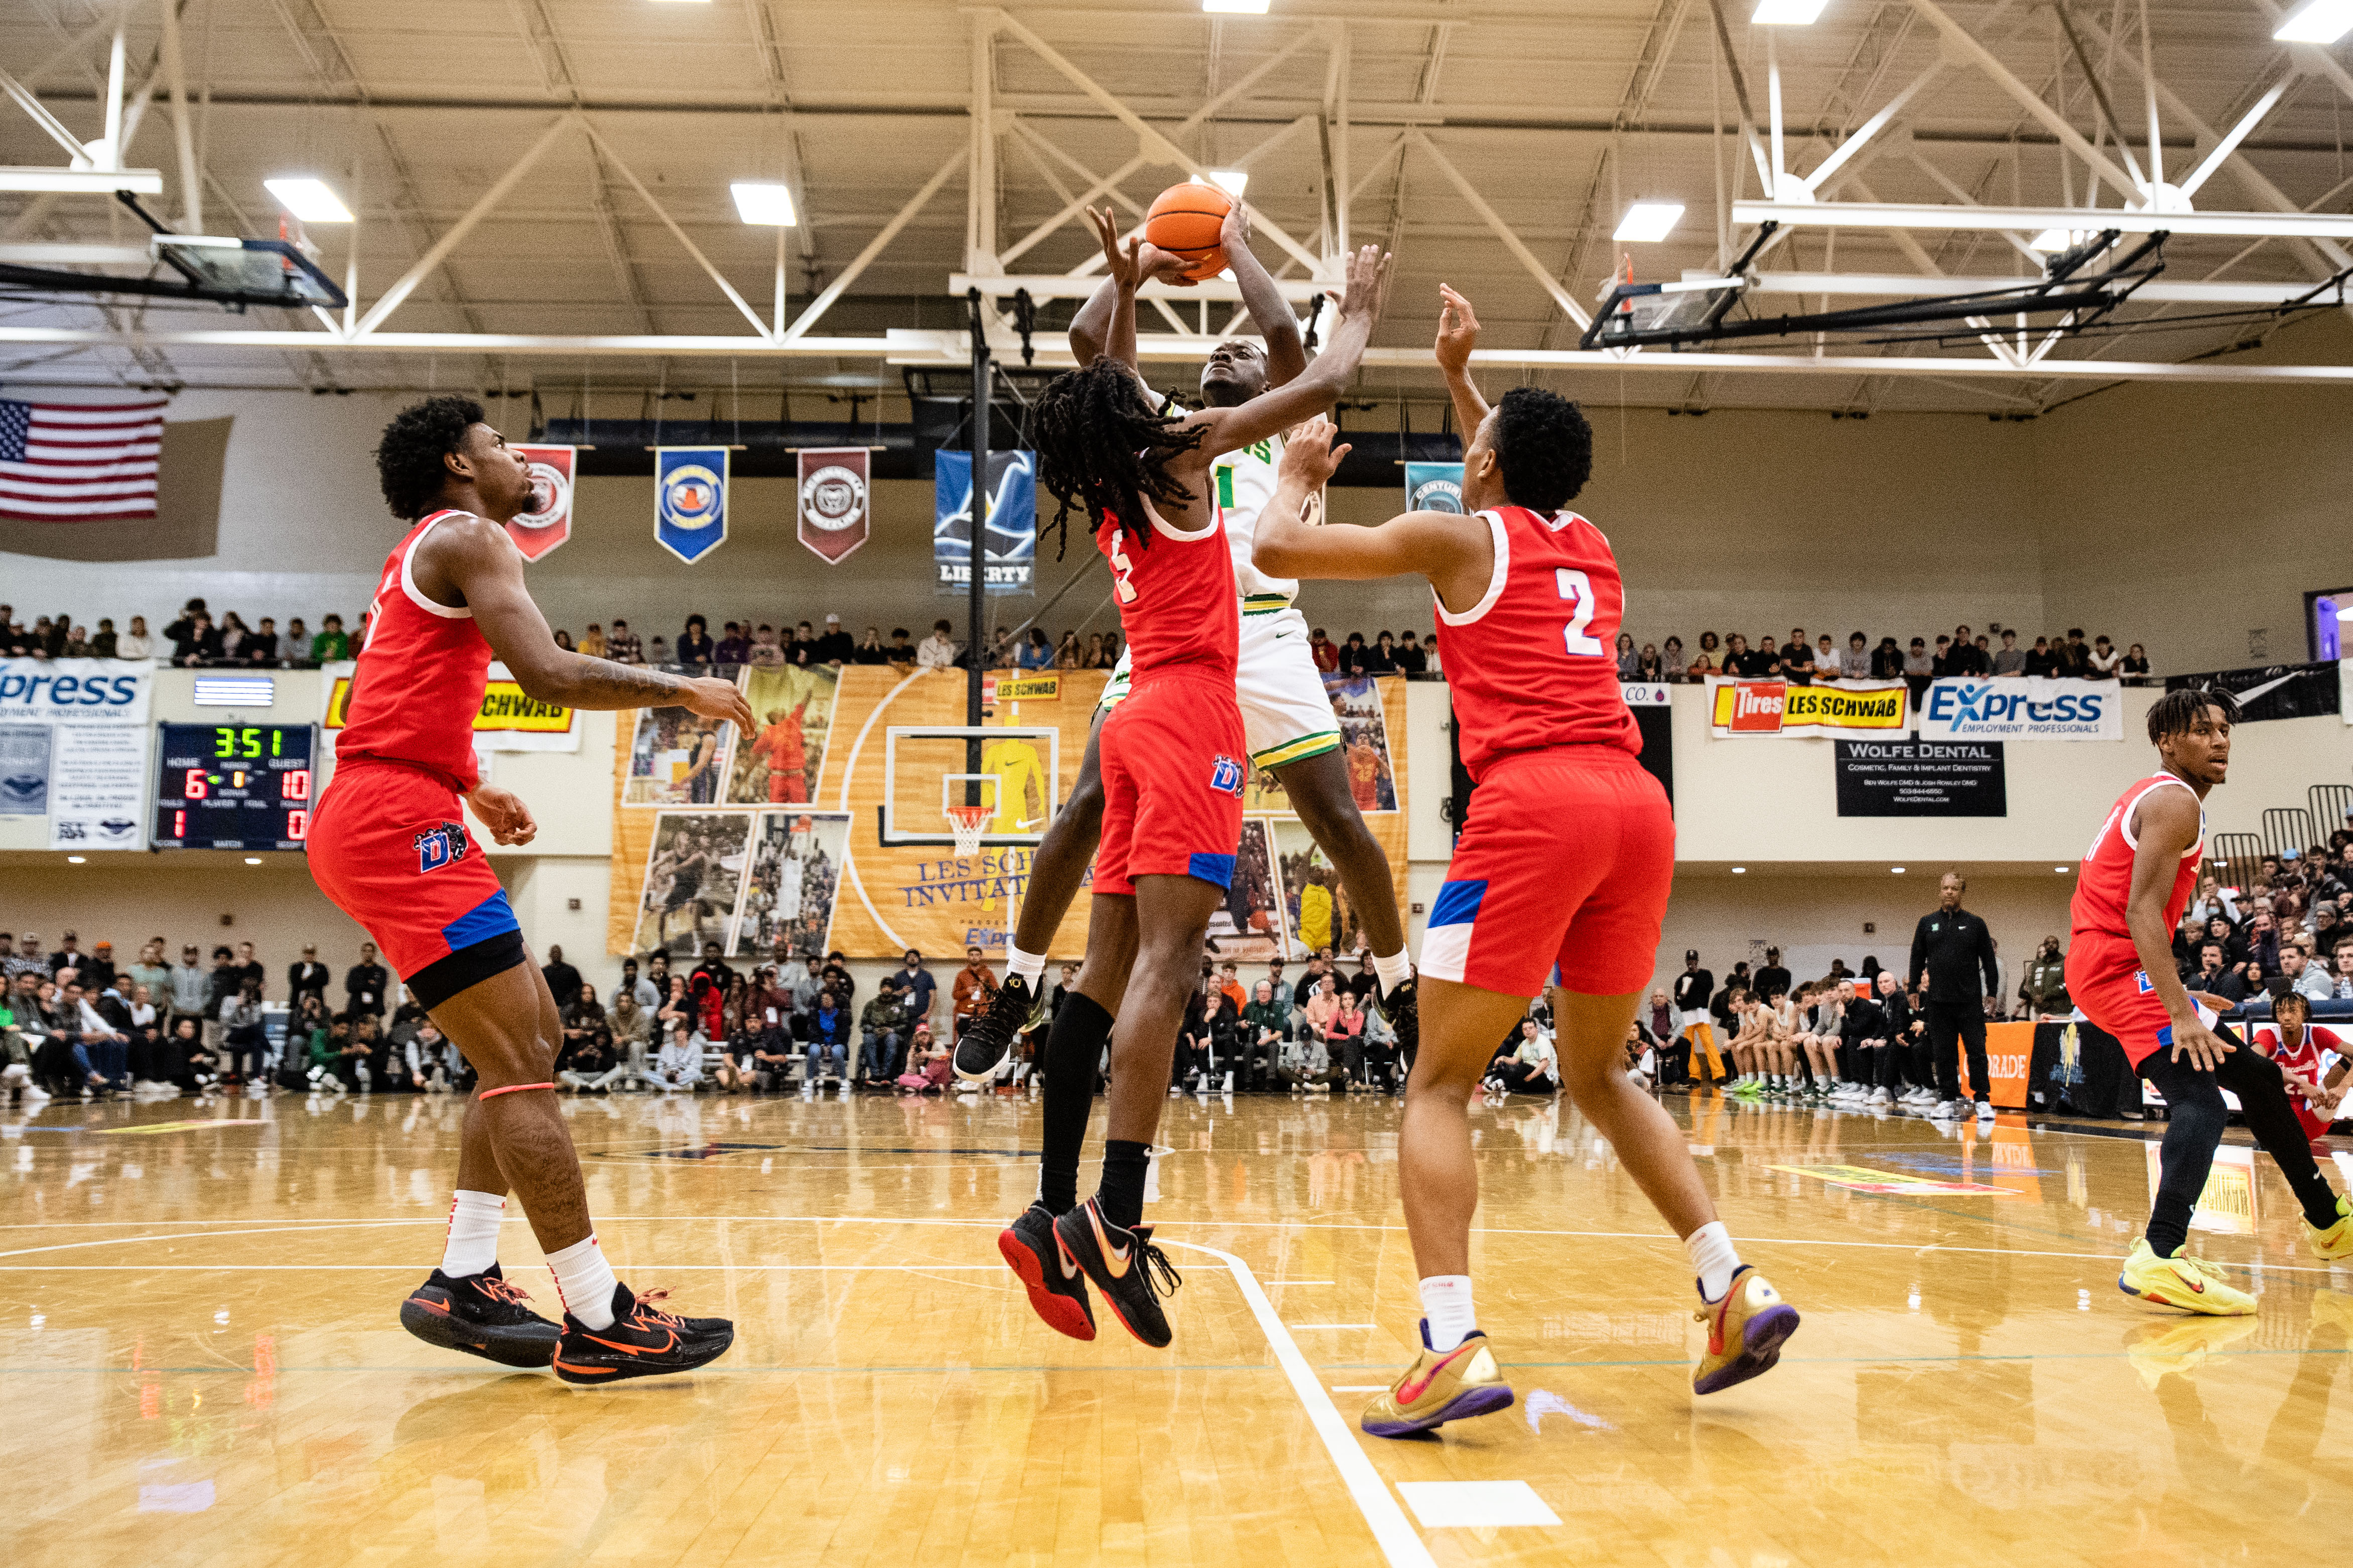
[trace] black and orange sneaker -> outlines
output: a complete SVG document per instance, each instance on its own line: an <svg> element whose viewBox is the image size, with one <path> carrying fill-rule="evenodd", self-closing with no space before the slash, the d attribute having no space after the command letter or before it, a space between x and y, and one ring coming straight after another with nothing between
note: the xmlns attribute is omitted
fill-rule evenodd
<svg viewBox="0 0 2353 1568"><path fill-rule="evenodd" d="M667 1291L650 1291L639 1298L624 1284L617 1283L612 1306L615 1321L609 1328L593 1331L567 1311L552 1363L558 1378L575 1384L608 1384L631 1378L690 1372L715 1359L732 1345L734 1327L728 1320L685 1318L661 1310L654 1304L665 1299Z"/></svg>
<svg viewBox="0 0 2353 1568"><path fill-rule="evenodd" d="M1077 1265L1105 1297L1123 1323L1139 1341L1153 1348L1166 1348L1173 1336L1158 1300L1159 1295L1181 1286L1181 1277L1152 1240L1153 1227L1145 1224L1124 1230L1102 1216L1098 1198L1092 1198L1054 1222L1054 1232L1061 1256Z"/></svg>
<svg viewBox="0 0 2353 1568"><path fill-rule="evenodd" d="M495 1262L484 1274L451 1279L438 1268L401 1304L400 1322L413 1335L435 1346L466 1352L512 1368L541 1368L551 1364L562 1331L558 1325L532 1310L528 1295L504 1279Z"/></svg>
<svg viewBox="0 0 2353 1568"><path fill-rule="evenodd" d="M968 1026L955 1049L951 1064L956 1076L969 1084L982 1084L993 1079L1005 1064L1016 1035L1036 1027L1043 1016L1046 998L1024 978L1014 974L997 989L986 1012Z"/></svg>
<svg viewBox="0 0 2353 1568"><path fill-rule="evenodd" d="M1092 1342L1097 1331L1082 1269L1056 1243L1053 1214L1041 1203L1033 1202L998 1237L1000 1253L1025 1286L1030 1306L1048 1325L1067 1337Z"/></svg>

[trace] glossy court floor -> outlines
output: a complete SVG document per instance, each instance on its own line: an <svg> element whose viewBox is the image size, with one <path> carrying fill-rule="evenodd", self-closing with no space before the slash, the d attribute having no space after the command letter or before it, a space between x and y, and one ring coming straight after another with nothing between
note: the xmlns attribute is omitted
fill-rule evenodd
<svg viewBox="0 0 2353 1568"><path fill-rule="evenodd" d="M1780 1368L1738 1391L1695 1402L1686 1374L1698 1341L1683 1257L1604 1147L1567 1108L1526 1101L1473 1110L1486 1195L1473 1256L1483 1317L1520 1394L1513 1410L1403 1444L1356 1433L1364 1392L1394 1375L1415 1333L1414 1273L1397 1202L1393 1102L1172 1101L1154 1215L1183 1275L1173 1349L1061 1340L1031 1319L993 1243L1029 1192L1038 1112L1024 1100L594 1100L569 1106L605 1244L624 1279L739 1321L735 1349L701 1375L588 1393L431 1349L396 1327L397 1301L438 1258L459 1108L411 1098L53 1108L9 1121L0 1151L0 1557L15 1568L147 1564L1328 1563L1613 1563L1726 1568L1805 1563L2196 1563L2344 1560L2353 1488L2353 1283L2302 1252L2295 1206L2268 1160L2229 1150L2192 1245L2240 1268L2263 1302L2255 1320L2181 1320L2122 1298L2113 1279L2147 1207L2153 1166L2141 1128L2005 1121L1989 1131L1670 1095L1734 1232L1806 1316ZM554 1293L525 1226L508 1225L503 1261L552 1312Z"/></svg>

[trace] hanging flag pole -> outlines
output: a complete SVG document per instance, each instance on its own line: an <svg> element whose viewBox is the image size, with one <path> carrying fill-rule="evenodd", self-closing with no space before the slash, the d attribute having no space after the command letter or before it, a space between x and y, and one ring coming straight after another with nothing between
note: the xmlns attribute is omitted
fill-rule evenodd
<svg viewBox="0 0 2353 1568"><path fill-rule="evenodd" d="M989 509L989 421L993 371L985 331L985 307L980 290L976 287L966 289L972 356L970 447L972 468L968 605L969 644L967 662L966 725L980 726L983 714L983 626L987 522ZM965 773L977 775L981 771L981 744L976 737L967 742ZM981 805L977 779L966 783L965 805Z"/></svg>

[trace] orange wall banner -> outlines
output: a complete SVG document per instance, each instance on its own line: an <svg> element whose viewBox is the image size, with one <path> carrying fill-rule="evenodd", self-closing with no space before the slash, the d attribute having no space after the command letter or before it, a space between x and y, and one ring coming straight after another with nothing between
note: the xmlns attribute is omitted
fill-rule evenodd
<svg viewBox="0 0 2353 1568"><path fill-rule="evenodd" d="M2028 1079L2033 1052L2035 1025L2031 1021L1990 1023L1986 1027L1986 1045L1991 1102L1999 1109L2021 1110L2027 1109ZM1965 1046L1957 1045L1961 1083L1966 1087L1968 1081Z"/></svg>

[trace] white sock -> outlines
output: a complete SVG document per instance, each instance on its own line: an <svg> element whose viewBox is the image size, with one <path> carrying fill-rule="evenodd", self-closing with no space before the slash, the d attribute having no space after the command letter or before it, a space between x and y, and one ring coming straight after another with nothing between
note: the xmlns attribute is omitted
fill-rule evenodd
<svg viewBox="0 0 2353 1568"><path fill-rule="evenodd" d="M575 1245L547 1255L547 1262L554 1275L559 1295L567 1311L587 1328L599 1331L610 1328L614 1321L612 1300L617 1282L593 1234Z"/></svg>
<svg viewBox="0 0 2353 1568"><path fill-rule="evenodd" d="M1401 947L1397 952L1387 957L1376 956L1373 961L1376 974L1381 993L1386 995L1411 976L1411 963L1407 950Z"/></svg>
<svg viewBox="0 0 2353 1568"><path fill-rule="evenodd" d="M1704 1226L1685 1238L1687 1252L1697 1275L1697 1284L1704 1300L1713 1303L1722 1299L1741 1262L1725 1225L1718 1220Z"/></svg>
<svg viewBox="0 0 2353 1568"><path fill-rule="evenodd" d="M455 1194L446 1237L441 1272L452 1279L483 1274L497 1262L497 1244L505 1199L502 1195L460 1189Z"/></svg>
<svg viewBox="0 0 2353 1568"><path fill-rule="evenodd" d="M1421 1279L1419 1290L1431 1351L1442 1354L1456 1349L1476 1326L1472 1281L1468 1276L1437 1276Z"/></svg>
<svg viewBox="0 0 2353 1568"><path fill-rule="evenodd" d="M1018 977L1029 982L1034 992L1046 963L1045 955L1027 952L1008 943L1008 977Z"/></svg>

